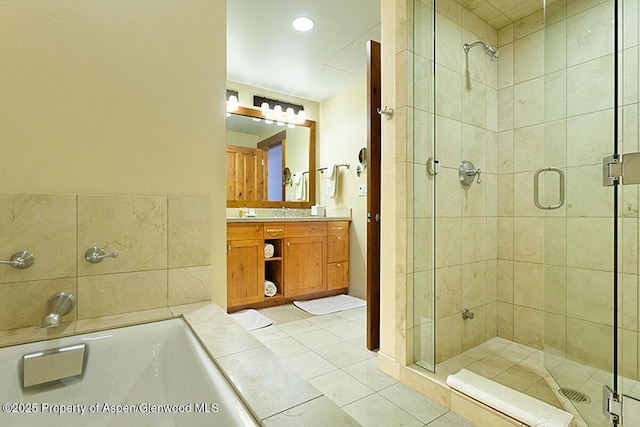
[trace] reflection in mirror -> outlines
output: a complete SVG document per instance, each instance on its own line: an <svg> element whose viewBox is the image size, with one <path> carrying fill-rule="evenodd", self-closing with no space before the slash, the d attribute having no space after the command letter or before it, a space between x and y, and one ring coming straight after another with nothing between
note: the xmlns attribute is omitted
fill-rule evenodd
<svg viewBox="0 0 640 427"><path fill-rule="evenodd" d="M279 126L275 123L269 123L262 119L260 110L241 107L227 117L227 207L308 207L315 204L315 185L316 181L315 160L315 121L306 120L304 124Z"/></svg>

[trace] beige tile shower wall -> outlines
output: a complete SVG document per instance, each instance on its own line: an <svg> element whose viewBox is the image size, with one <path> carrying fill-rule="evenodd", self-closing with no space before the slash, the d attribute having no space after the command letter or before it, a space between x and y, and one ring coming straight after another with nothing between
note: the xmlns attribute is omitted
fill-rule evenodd
<svg viewBox="0 0 640 427"><path fill-rule="evenodd" d="M206 198L159 197L147 196L92 196L21 194L0 194L0 254L8 259L15 251L28 250L34 253L36 261L30 269L18 270L3 265L0 277L0 299L7 302L7 309L0 314L0 331L39 326L45 314L45 304L50 296L60 291L72 292L77 298L77 308L63 320L86 319L149 310L179 304L211 300L211 287L210 200ZM88 263L84 258L85 250L94 246L102 247L106 252L118 251L119 255L117 259L106 259L96 264Z"/></svg>
<svg viewBox="0 0 640 427"><path fill-rule="evenodd" d="M445 360L483 342L497 334L498 250L498 148L498 65L501 60L493 61L478 47L465 54L463 44L482 40L494 46L498 45L498 32L490 25L458 4L448 1L438 1L436 6L436 58L435 153L441 164L441 171L436 178L435 214L436 342L436 363ZM461 185L458 176L458 166L462 160L468 160L482 170L480 185L476 182L467 187ZM474 320L464 320L460 314L465 307L475 314ZM423 171L417 165L427 157L416 158L416 170Z"/></svg>

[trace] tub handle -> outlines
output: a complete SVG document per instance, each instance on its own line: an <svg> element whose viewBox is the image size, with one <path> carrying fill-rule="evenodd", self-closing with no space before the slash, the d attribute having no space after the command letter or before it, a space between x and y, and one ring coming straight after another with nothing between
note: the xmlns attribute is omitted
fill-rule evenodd
<svg viewBox="0 0 640 427"><path fill-rule="evenodd" d="M88 249L85 253L85 258L87 262L93 263L97 263L101 262L104 258L114 258L114 259L118 257L118 252L115 250L108 254L102 248L93 246L93 247Z"/></svg>
<svg viewBox="0 0 640 427"><path fill-rule="evenodd" d="M0 264L8 265L17 269L25 269L30 267L34 263L35 259L34 255L28 251L24 250L13 254L11 257L10 261L0 261Z"/></svg>

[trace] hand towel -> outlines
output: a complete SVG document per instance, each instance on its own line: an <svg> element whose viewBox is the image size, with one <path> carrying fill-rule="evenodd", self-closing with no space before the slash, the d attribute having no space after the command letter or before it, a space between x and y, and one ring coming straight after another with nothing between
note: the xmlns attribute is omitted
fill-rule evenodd
<svg viewBox="0 0 640 427"><path fill-rule="evenodd" d="M277 292L277 288L275 284L273 282L266 280L264 283L264 293L266 297L271 297L275 296Z"/></svg>
<svg viewBox="0 0 640 427"><path fill-rule="evenodd" d="M306 200L305 191L304 172L300 171L293 174L293 186L295 190L295 197L294 195L295 200Z"/></svg>
<svg viewBox="0 0 640 427"><path fill-rule="evenodd" d="M273 257L275 250L273 245L269 243L265 243L264 248L264 258L269 258Z"/></svg>
<svg viewBox="0 0 640 427"><path fill-rule="evenodd" d="M326 174L327 172L326 179L326 196L330 198L337 198L337 188L338 168L336 164L331 164L327 169Z"/></svg>

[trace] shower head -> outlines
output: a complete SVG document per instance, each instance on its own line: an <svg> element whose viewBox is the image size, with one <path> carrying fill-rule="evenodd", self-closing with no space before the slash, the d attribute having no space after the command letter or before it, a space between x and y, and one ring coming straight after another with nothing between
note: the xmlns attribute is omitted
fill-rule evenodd
<svg viewBox="0 0 640 427"><path fill-rule="evenodd" d="M485 53L490 56L492 61L494 60L492 59L497 59L499 55L499 51L490 45L481 41L478 41L471 44L466 44L466 42L463 46L463 50L467 53L468 53L470 49L476 46L482 46Z"/></svg>

